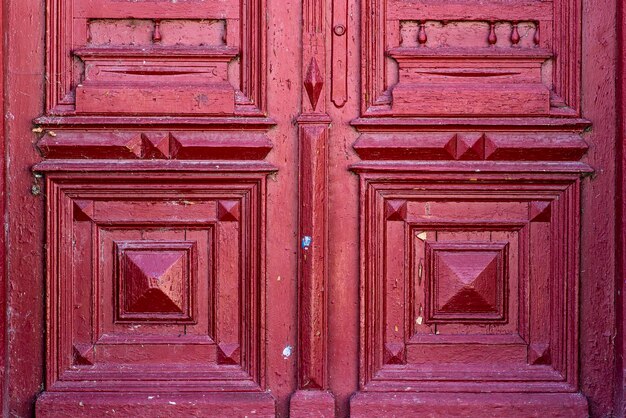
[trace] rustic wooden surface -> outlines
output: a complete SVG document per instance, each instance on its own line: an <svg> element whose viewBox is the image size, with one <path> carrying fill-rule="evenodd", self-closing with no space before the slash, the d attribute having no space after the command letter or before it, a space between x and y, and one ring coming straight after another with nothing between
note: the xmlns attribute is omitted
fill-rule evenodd
<svg viewBox="0 0 626 418"><path fill-rule="evenodd" d="M45 5L30 1L3 3L4 143L7 249L2 300L6 323L2 353L2 412L8 416L33 416L37 396L41 416L104 414L114 408L124 414L220 414L302 416L314 409L325 416L358 416L473 413L489 408L506 416L541 414L607 416L623 414L622 325L623 222L614 204L622 191L624 118L616 125L624 101L612 79L618 72L616 54L623 42L623 5L613 0L526 2L511 8L490 2L468 9L466 3L370 0L362 2L283 1L209 2L200 8L162 3L158 20L151 9L132 3L81 1L72 13L61 13L65 0L50 0L50 49L45 57ZM60 302L47 298L56 283L69 280L66 271L45 270L45 260L81 270L88 264L53 256L69 238L52 241L74 222L77 242L89 242L86 225L100 216L89 203L95 195L72 195L54 200L48 192L63 185L106 190L110 182L143 182L154 191L162 182L190 184L189 200L202 193L190 186L218 177L227 190L243 186L246 177L266 178L255 217L239 207L231 193L201 202L196 210L211 207L214 217L205 219L190 206L180 216L223 225L226 236L235 235L238 224L254 219L241 236L259 237L254 254L261 260L254 288L222 287L222 304L237 306L239 297L256 299L248 317L225 310L215 315L218 336L211 353L181 346L180 360L166 350L145 362L167 374L168 363L202 361L230 375L235 383L203 383L226 394L208 397L178 381L180 393L148 399L136 394L158 388L143 370L132 394L105 394L50 368L58 350L71 350L59 361L87 374L95 361L100 388L112 387L105 365L136 361L155 350L140 350L131 339L115 342L132 348L95 354L85 342L65 343L81 333L80 324L57 345L52 318ZM488 279L482 299L454 299L457 279L467 273L434 272L432 263L464 263L472 253ZM149 323L164 342L169 328L179 326L199 311L197 301L173 294L183 313L120 311L118 331L128 314ZM150 192L131 209L113 192L101 202L110 213L156 225L176 216L157 203L149 216ZM129 231L123 249L169 254L190 247L178 233L165 231L146 235L147 245ZM526 280L513 255L527 250L546 263L529 265L529 291L542 296L524 309L523 292L512 298L510 290ZM152 49L155 60L137 70L129 43L101 52L99 42L129 39ZM521 237L543 237L555 247L524 250L504 223L518 223ZM419 220L428 205L441 224L410 237L403 228ZM200 96L193 88L180 95L159 77L210 85ZM238 275L237 248L220 254L226 277ZM550 316L550 321L520 321L520 341L487 334L511 335L526 308L532 317ZM82 68L69 58L72 49L90 61L95 72L81 79ZM421 289L442 282L439 299L429 299L411 280L422 273ZM110 69L109 55L123 57L115 82L95 70ZM218 23L202 38L197 20L208 17L228 24L225 34ZM495 239L476 226L489 217L500 221ZM386 194L377 207L365 186L378 182ZM496 382L480 363L491 356L493 374L507 374L508 383ZM203 42L213 50L211 63L193 57ZM436 232L442 224L459 218L466 230ZM227 66L230 46L239 53L240 72ZM455 201L468 195L482 202L457 210ZM245 337L245 348L238 340L245 329L259 329L258 339ZM437 362L453 359L457 364L437 376ZM553 54L552 71L538 71L538 64ZM466 372L450 388L445 373ZM582 185L580 219L576 207L577 181ZM47 246L44 237L46 216L53 226ZM478 392L486 386L501 393L487 398ZM467 380L469 370L481 376L477 387ZM419 187L431 190L422 201L414 196ZM576 259L577 223L580 227L580 260ZM116 262L108 260L101 267L114 274ZM36 163L49 180L32 175ZM76 103L72 92L80 81L82 86ZM45 60L55 75L45 79ZM313 237L308 249L303 249L303 236ZM415 389L450 392L423 395ZM495 187L487 198L476 191ZM87 391L78 398L67 388ZM75 24L72 41L64 34ZM419 264L422 251L432 260ZM129 13L141 21L130 26Z"/></svg>
<svg viewBox="0 0 626 418"><path fill-rule="evenodd" d="M626 108L626 79L624 71L626 67L626 26L626 8L623 2L617 2L617 38L619 47L617 67L618 80L617 89L618 94L616 112L618 126L616 139L617 149L617 166L619 171L616 176L615 189L617 200L615 229L619 231L616 242L615 251L617 258L615 279L616 291L616 299L617 333L619 337L615 339L617 376L624 376L624 361L626 346L626 334L624 320L626 316L626 307L624 295L626 288L626 280L624 273L626 266L626 223L624 217L626 213L626 198L623 193L624 187L624 176L626 172L626 118L623 113ZM626 411L626 403L624 403L626 382L623 382L622 387L616 387L615 398L614 402L616 413L624 415Z"/></svg>

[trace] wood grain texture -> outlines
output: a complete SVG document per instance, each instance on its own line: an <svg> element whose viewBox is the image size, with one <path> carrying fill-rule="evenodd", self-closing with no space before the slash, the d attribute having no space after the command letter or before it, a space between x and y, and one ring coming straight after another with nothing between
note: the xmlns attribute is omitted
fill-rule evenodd
<svg viewBox="0 0 626 418"><path fill-rule="evenodd" d="M586 403L584 397L578 394L559 395L537 394L522 397L503 394L480 394L460 395L453 401L444 395L438 394L400 394L394 395L374 393L360 393L355 397L352 408L354 417L385 416L394 416L430 414L436 416L448 416L456 414L463 416L484 416L488 417L509 416L523 416L544 415L554 417L561 417L584 416L586 412ZM375 415L371 412L376 409Z"/></svg>
<svg viewBox="0 0 626 418"><path fill-rule="evenodd" d="M8 357L7 342L8 338L7 313L7 289L8 279L6 265L6 253L4 253L2 261L0 264L0 331L0 364L0 410L3 415L8 415L8 389L9 385L8 374ZM0 121L0 161L2 161L2 168L0 168L0 184L3 185L0 191L0 211L5 220L7 215L7 191L5 187L7 170L6 171L7 147L8 139L5 133L5 121L3 117ZM3 37L2 49L0 53L0 96L2 99L2 115L8 111L8 103L4 100L5 82L5 50L6 46L5 29L6 24L4 18L0 23L0 32ZM6 249L6 234L0 235L0 248ZM0 15L4 16L5 3L0 3Z"/></svg>
<svg viewBox="0 0 626 418"><path fill-rule="evenodd" d="M614 74L618 47L616 36L616 2L590 2L584 1L583 14L582 48L585 52L585 58L582 62L582 83L584 94L581 98L582 115L594 123L594 129L585 135L585 140L591 145L585 161L595 169L596 174L584 183L581 204L582 213L581 268L581 356L583 360L581 370L581 389L590 400L590 414L596 417L614 413L617 380L611 380L610 375L615 375L616 355L615 339L605 337L616 333L615 278L615 218L614 214L616 165L615 160L616 142L604 138L615 138L617 132L615 107L616 95L614 82L607 84L602 74ZM594 39L607 39L606 47L599 47ZM598 376L606 376L603 380Z"/></svg>
<svg viewBox="0 0 626 418"><path fill-rule="evenodd" d="M622 196L623 97L615 90L614 75L622 82L623 4L604 0L505 1L377 0L359 1L225 0L137 1L49 0L46 9L31 2L4 2L4 186L6 233L3 285L6 307L2 407L3 415L82 416L119 415L402 416L418 415L553 416L619 416L623 408L623 241ZM47 252L50 294L47 301L44 271ZM44 242L47 215L50 220L50 241Z"/></svg>
<svg viewBox="0 0 626 418"><path fill-rule="evenodd" d="M327 249L327 182L326 178L327 164L327 136L326 127L317 125L309 126L305 124L300 126L300 218L299 277L300 281L299 312L300 319L299 328L300 384L302 389L327 389L326 335L327 324L326 303L327 269L326 265Z"/></svg>
<svg viewBox="0 0 626 418"><path fill-rule="evenodd" d="M626 288L626 280L624 273L626 266L626 222L624 217L626 213L626 198L623 193L626 175L626 118L624 114L626 107L626 74L624 70L626 66L626 53L624 48L619 48L617 66L618 81L617 86L617 106L615 110L617 114L617 173L615 185L615 190L617 197L615 228L618 232L616 250L617 259L616 266L616 290L617 331L622 333L622 337L615 340L617 354L616 359L617 369L616 373L617 381L623 381L621 387L616 384L614 404L616 413L626 414L626 402L624 401L626 393L626 381L624 381L624 361L626 346L626 326L624 322L626 315L626 305L624 295ZM617 41L622 45L626 45L626 32L624 28L626 24L626 9L623 3L617 3Z"/></svg>
<svg viewBox="0 0 626 418"><path fill-rule="evenodd" d="M8 280L3 282L7 295L7 320L6 333L7 361L5 365L6 390L3 399L3 410L10 416L33 416L35 398L42 388L44 372L44 333L45 326L44 307L44 231L40 222L44 213L44 202L42 198L43 182L33 177L30 168L41 159L32 147L33 136L30 121L43 111L42 92L45 87L44 72L45 48L42 42L45 24L44 10L41 4L31 2L15 3L3 2L4 42L4 108L5 136L7 143L3 164L6 169L6 179L13 179L3 185L7 198L5 224L6 232L5 253L6 279L23 276L24 280ZM23 138L14 141L10 138ZM29 27L28 31L19 29Z"/></svg>

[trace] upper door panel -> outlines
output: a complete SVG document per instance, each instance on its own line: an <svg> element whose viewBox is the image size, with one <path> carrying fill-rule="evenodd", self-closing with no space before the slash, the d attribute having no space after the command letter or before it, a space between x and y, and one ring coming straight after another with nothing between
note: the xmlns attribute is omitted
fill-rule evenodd
<svg viewBox="0 0 626 418"><path fill-rule="evenodd" d="M363 22L363 56L362 115L367 116L482 116L538 116L559 115L576 116L578 112L579 14L577 0L532 1L492 0L487 1L383 0L364 1Z"/></svg>
<svg viewBox="0 0 626 418"><path fill-rule="evenodd" d="M49 115L177 115L216 116L250 115L259 116L264 115L264 37L260 29L261 1L214 1L182 0L175 2L156 0L127 1L55 0L49 2L48 76L50 80L47 105Z"/></svg>

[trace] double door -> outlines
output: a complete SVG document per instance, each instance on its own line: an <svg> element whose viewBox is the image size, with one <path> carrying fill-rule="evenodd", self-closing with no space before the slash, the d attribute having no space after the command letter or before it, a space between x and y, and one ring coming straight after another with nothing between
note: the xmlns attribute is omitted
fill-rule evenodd
<svg viewBox="0 0 626 418"><path fill-rule="evenodd" d="M100 416L114 411L131 416L417 416L480 415L490 410L501 416L586 415L588 406L579 386L579 194L581 178L591 169L580 161L587 149L582 132L591 125L580 116L581 5L575 0L528 1L344 0L334 1L202 0L47 0L47 19L45 112L34 123L42 158L34 170L45 179L47 247L45 388L36 403L39 416Z"/></svg>

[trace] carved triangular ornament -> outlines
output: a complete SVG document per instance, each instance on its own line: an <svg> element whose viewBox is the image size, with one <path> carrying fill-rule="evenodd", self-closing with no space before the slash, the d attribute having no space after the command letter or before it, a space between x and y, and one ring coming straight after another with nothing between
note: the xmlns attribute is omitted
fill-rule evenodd
<svg viewBox="0 0 626 418"><path fill-rule="evenodd" d="M239 364L240 350L239 344L235 343L223 343L223 342L217 345L217 356L219 364L225 364L234 365Z"/></svg>
<svg viewBox="0 0 626 418"><path fill-rule="evenodd" d="M485 153L485 138L484 134L457 134L456 158L460 160L480 160L484 159Z"/></svg>
<svg viewBox="0 0 626 418"><path fill-rule="evenodd" d="M538 201L534 202L531 202L529 208L529 215L531 222L550 222L551 218L551 206L550 202L544 201Z"/></svg>
<svg viewBox="0 0 626 418"><path fill-rule="evenodd" d="M73 200L74 212L74 220L79 221L91 221L93 217L94 212L94 208L93 201L87 200Z"/></svg>
<svg viewBox="0 0 626 418"><path fill-rule="evenodd" d="M530 364L537 365L546 365L551 363L550 347L548 343L531 343L528 348L528 360Z"/></svg>
<svg viewBox="0 0 626 418"><path fill-rule="evenodd" d="M392 221L405 221L407 214L407 204L406 200L386 200L386 219Z"/></svg>
<svg viewBox="0 0 626 418"><path fill-rule="evenodd" d="M385 364L405 364L404 353L405 345L399 342L390 342L385 344L384 357Z"/></svg>
<svg viewBox="0 0 626 418"><path fill-rule="evenodd" d="M223 200L218 202L218 208L217 206L218 214L218 219L223 222L227 222L234 221L234 222L239 221L240 215L240 205L239 201L233 201Z"/></svg>
<svg viewBox="0 0 626 418"><path fill-rule="evenodd" d="M73 345L72 349L72 353L74 358L74 365L81 365L85 366L89 365L93 365L94 361L94 346L91 344L78 343Z"/></svg>
<svg viewBox="0 0 626 418"><path fill-rule="evenodd" d="M317 106L322 90L324 82L316 60L312 58L307 70L307 73L304 82L304 86L308 95L313 110L315 110Z"/></svg>

